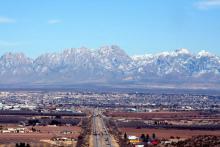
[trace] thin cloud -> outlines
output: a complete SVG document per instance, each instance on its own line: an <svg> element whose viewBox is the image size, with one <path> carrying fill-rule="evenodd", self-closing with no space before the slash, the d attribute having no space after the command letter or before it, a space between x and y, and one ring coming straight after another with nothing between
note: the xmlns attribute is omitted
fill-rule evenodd
<svg viewBox="0 0 220 147"><path fill-rule="evenodd" d="M196 3L196 7L200 9L206 9L220 7L220 0L204 0L200 1Z"/></svg>
<svg viewBox="0 0 220 147"><path fill-rule="evenodd" d="M6 17L1 17L0 15L0 24L2 24L15 23L16 21L14 19Z"/></svg>
<svg viewBox="0 0 220 147"><path fill-rule="evenodd" d="M52 20L48 20L48 24L56 24L61 23L61 20L57 19L50 19Z"/></svg>
<svg viewBox="0 0 220 147"><path fill-rule="evenodd" d="M0 40L0 49L12 47L16 47L25 45L28 43L26 42L19 42L21 41L14 42L2 40Z"/></svg>

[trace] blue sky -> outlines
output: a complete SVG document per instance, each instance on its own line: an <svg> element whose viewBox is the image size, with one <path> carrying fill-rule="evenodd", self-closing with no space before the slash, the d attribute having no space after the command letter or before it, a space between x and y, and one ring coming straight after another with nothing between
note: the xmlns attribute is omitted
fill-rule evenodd
<svg viewBox="0 0 220 147"><path fill-rule="evenodd" d="M107 45L118 45L131 55L135 54L154 53L174 50L180 48L187 48L195 53L201 50L206 50L216 54L220 55L220 0L130 0L18 0L0 0L0 55L6 52L23 52L27 55L33 58L45 52L58 52L66 48L82 47L82 46L95 49Z"/></svg>

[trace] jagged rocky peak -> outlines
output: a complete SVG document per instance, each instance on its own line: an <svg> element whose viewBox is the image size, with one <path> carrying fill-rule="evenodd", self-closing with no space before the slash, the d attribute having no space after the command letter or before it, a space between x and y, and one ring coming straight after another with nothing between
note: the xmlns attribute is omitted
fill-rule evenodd
<svg viewBox="0 0 220 147"><path fill-rule="evenodd" d="M73 52L76 53L80 54L89 53L91 52L91 50L85 47L81 47L79 48L71 48L70 50L73 54Z"/></svg>
<svg viewBox="0 0 220 147"><path fill-rule="evenodd" d="M145 54L143 55L135 55L131 56L132 60L136 61L147 60L151 59L155 56L151 54Z"/></svg>
<svg viewBox="0 0 220 147"><path fill-rule="evenodd" d="M198 57L210 57L215 56L213 55L207 51L205 50L200 50L202 51L198 52Z"/></svg>
<svg viewBox="0 0 220 147"><path fill-rule="evenodd" d="M1 56L1 61L14 63L15 64L28 64L32 63L32 59L29 58L24 55L24 53L14 53L8 52Z"/></svg>
<svg viewBox="0 0 220 147"><path fill-rule="evenodd" d="M98 51L100 54L107 55L117 54L118 55L125 55L127 54L123 51L125 50L122 50L119 46L115 45L111 45L113 46L105 46L101 47Z"/></svg>
<svg viewBox="0 0 220 147"><path fill-rule="evenodd" d="M119 46L114 45L110 46L106 46L102 47L98 50L97 49L98 56L102 63L104 61L105 63L117 65L122 64L127 64L132 61L131 57L127 55L125 51L120 48Z"/></svg>
<svg viewBox="0 0 220 147"><path fill-rule="evenodd" d="M21 59L26 58L24 54L22 53L16 53L9 52L5 53L3 56L2 54L2 58L9 59L14 59L12 58Z"/></svg>
<svg viewBox="0 0 220 147"><path fill-rule="evenodd" d="M83 47L66 49L59 53L49 53L41 55L34 60L27 57L22 53L7 53L1 56L0 61L0 79L2 75L6 75L10 73L16 73L14 74L10 74L16 76L18 72L21 75L27 73L29 74L37 80L41 80L40 77L46 81L49 79L57 80L58 79L62 82L62 80L66 81L73 79L72 81L79 79L86 81L89 79L94 79L98 77L97 75L101 75L103 79L108 79L112 81L116 78L118 80L128 79L138 79L140 83L142 79L149 79L147 80L155 79L165 81L168 76L171 80L179 76L181 81L185 75L189 79L194 79L196 74L196 78L200 78L201 73L205 73L205 75L213 75L214 72L220 78L220 58L206 51L202 51L197 54L192 54L188 49L180 49L168 52L164 52L156 54L149 54L134 56L129 56L119 47L115 45L110 46L105 46L95 50ZM62 77L62 79L58 78Z"/></svg>
<svg viewBox="0 0 220 147"><path fill-rule="evenodd" d="M185 48L179 48L181 49L177 49L175 52L178 54L183 54L190 55L191 54L189 50Z"/></svg>
<svg viewBox="0 0 220 147"><path fill-rule="evenodd" d="M191 56L192 55L190 51L189 50L184 48L179 48L181 49L178 49L174 51L165 51L157 54L155 55L159 57L163 57L174 56L172 57L181 56Z"/></svg>
<svg viewBox="0 0 220 147"><path fill-rule="evenodd" d="M90 58L94 55L94 51L85 47L81 47L79 48L74 48L66 49L60 54L60 58L63 60L71 60L78 59L83 58L81 59Z"/></svg>

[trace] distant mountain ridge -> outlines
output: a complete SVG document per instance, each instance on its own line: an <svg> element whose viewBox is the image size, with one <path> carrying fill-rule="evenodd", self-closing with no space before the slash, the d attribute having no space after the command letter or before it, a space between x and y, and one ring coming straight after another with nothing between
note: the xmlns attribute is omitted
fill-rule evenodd
<svg viewBox="0 0 220 147"><path fill-rule="evenodd" d="M124 83L144 84L149 83L169 83L173 84L184 83L201 83L220 84L220 57L205 51L202 51L197 54L192 54L186 49L181 49L170 52L164 52L152 55L152 54L129 56L119 47L114 45L112 46L106 46L96 50L92 50L85 48L67 49L60 53L50 53L44 54L34 59L27 57L22 53L6 53L0 57L0 84L15 84L20 83L37 84L35 83L53 85L58 83L65 84L90 83L90 84L97 83L113 84Z"/></svg>

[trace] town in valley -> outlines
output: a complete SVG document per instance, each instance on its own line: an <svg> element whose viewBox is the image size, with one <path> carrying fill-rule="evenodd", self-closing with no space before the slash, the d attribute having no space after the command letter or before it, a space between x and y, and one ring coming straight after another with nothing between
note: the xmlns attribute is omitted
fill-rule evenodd
<svg viewBox="0 0 220 147"><path fill-rule="evenodd" d="M80 147L84 146L93 147L113 147L126 146L130 147L137 146L158 146L162 147L171 146L196 146L205 145L218 146L220 142L220 95L200 94L186 94L172 93L168 94L160 93L118 92L71 91L65 90L50 90L26 90L0 91L0 142L1 146L73 146Z"/></svg>

